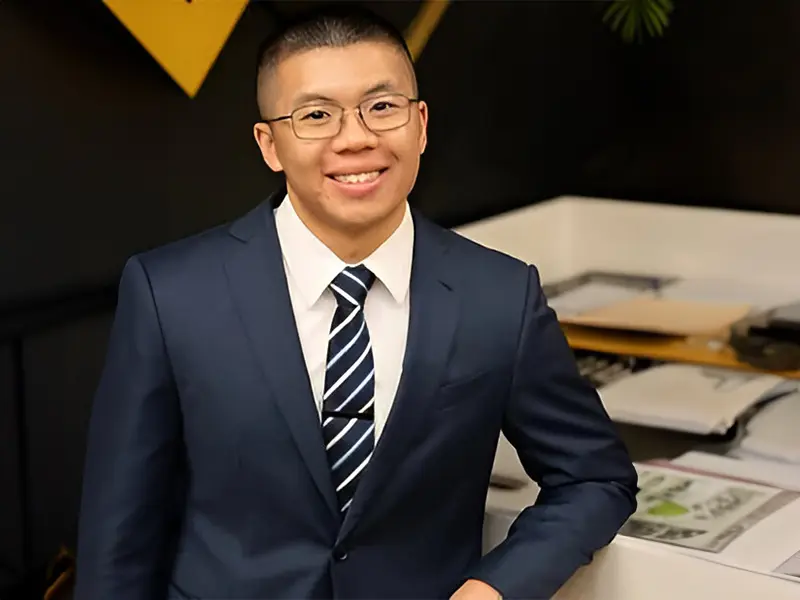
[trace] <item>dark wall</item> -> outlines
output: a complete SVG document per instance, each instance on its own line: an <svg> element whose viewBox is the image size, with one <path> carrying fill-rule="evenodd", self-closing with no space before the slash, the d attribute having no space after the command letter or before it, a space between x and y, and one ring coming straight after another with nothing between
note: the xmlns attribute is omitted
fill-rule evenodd
<svg viewBox="0 0 800 600"><path fill-rule="evenodd" d="M82 318L30 336L25 345L28 438L29 448L28 468L31 474L28 504L32 528L30 533L34 555L37 561L45 560L64 543L71 544L77 531L80 475L83 465L84 440L88 427L93 390L100 376L111 319L109 313Z"/></svg>
<svg viewBox="0 0 800 600"><path fill-rule="evenodd" d="M15 368L16 362L12 346L0 344L0 561L0 590L12 580L22 567L22 531L20 526L22 514L20 491L17 485L19 464L17 430L17 417L15 404L11 401L14 396Z"/></svg>
<svg viewBox="0 0 800 600"><path fill-rule="evenodd" d="M224 221L258 203L275 180L254 151L251 129L256 114L253 102L253 57L259 38L272 22L266 10L248 10L197 97L191 101L101 2L53 2L20 0L0 3L0 38L8 51L0 52L0 107L5 159L0 166L3 202L0 208L0 238L5 241L0 260L0 299L114 278L127 255Z"/></svg>
<svg viewBox="0 0 800 600"><path fill-rule="evenodd" d="M622 115L620 47L601 25L601 5L595 2L456 2L446 13L419 61L418 71L422 92L431 106L430 143L414 195L414 201L445 225L457 225L552 197L574 180L586 159L603 146Z"/></svg>
<svg viewBox="0 0 800 600"><path fill-rule="evenodd" d="M665 38L624 49L625 93L629 111L623 119L624 126L582 167L582 174L567 190L613 197L800 214L800 19L800 3L795 0L746 1L742 0L675 0L676 12Z"/></svg>

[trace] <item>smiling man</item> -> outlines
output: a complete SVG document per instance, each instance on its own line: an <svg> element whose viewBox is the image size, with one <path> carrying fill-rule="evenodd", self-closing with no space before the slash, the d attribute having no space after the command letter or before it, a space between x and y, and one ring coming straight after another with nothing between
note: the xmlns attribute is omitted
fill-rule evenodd
<svg viewBox="0 0 800 600"><path fill-rule="evenodd" d="M581 378L554 314L544 298L536 268L473 243L430 222L407 204L427 141L428 106L418 96L415 72L402 36L375 16L352 9L311 14L290 24L267 41L259 54L258 103L263 119L253 131L266 165L285 175L286 187L237 222L132 258L124 270L106 365L94 404L85 474L78 557L77 600L368 598L494 600L500 597L546 599L615 535L635 507L636 473L595 391ZM480 552L484 503L500 431L513 443L527 472L542 487L537 503L519 515L506 541L485 556Z"/></svg>

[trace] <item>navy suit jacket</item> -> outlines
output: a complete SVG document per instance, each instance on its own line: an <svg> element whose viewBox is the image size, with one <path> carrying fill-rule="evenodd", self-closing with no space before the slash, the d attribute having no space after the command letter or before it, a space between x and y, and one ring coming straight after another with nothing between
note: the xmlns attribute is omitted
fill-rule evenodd
<svg viewBox="0 0 800 600"><path fill-rule="evenodd" d="M414 211L415 232L408 341L400 386L386 425L344 520L340 519L315 406L295 325L271 206L268 200L239 221L131 258L123 271L104 372L96 395L90 427L79 530L76 600L379 598L448 598L468 577L484 580L508 598L548 598L599 548L610 542L635 505L636 473L595 391L580 375L553 311L547 305L535 268L438 227ZM501 429L515 447L528 474L543 488L536 504L519 515L505 543L481 557L482 521L493 460Z"/></svg>

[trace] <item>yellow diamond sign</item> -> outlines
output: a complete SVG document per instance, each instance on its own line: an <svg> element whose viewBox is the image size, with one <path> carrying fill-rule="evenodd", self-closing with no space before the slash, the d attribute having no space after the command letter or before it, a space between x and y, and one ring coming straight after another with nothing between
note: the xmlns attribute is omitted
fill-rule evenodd
<svg viewBox="0 0 800 600"><path fill-rule="evenodd" d="M215 61L246 6L249 0L103 0L106 5L131 33L190 97L194 97Z"/></svg>

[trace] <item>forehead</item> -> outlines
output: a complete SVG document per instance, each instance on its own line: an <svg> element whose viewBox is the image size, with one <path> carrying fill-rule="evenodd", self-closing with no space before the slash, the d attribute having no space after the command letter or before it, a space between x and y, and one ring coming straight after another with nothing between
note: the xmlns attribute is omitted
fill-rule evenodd
<svg viewBox="0 0 800 600"><path fill-rule="evenodd" d="M402 51L387 43L381 42L364 42L341 47L323 47L291 55L278 64L272 84L277 93L278 104L285 108L295 105L304 99L314 96L324 97L341 102L356 102L378 84L387 84L391 91L412 95L414 90L413 78L408 60Z"/></svg>

